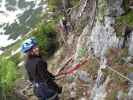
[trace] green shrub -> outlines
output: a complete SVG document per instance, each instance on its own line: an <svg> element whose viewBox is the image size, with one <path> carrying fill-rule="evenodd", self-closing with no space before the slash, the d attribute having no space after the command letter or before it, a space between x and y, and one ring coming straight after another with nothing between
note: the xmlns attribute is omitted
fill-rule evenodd
<svg viewBox="0 0 133 100"><path fill-rule="evenodd" d="M115 27L116 35L120 37L124 36L123 35L122 32L123 34L123 28L124 30L125 26L132 27L133 25L133 19L132 21L133 15L133 11L128 11L125 15L117 17L116 19L116 23Z"/></svg>
<svg viewBox="0 0 133 100"><path fill-rule="evenodd" d="M60 10L63 8L63 3L62 5L63 0L47 0L49 10L51 11L55 11ZM70 0L70 4L73 6L79 5L80 0Z"/></svg>
<svg viewBox="0 0 133 100"><path fill-rule="evenodd" d="M62 0L47 0L48 4L48 7L50 11L58 10L61 6L62 4Z"/></svg>
<svg viewBox="0 0 133 100"><path fill-rule="evenodd" d="M80 1L81 0L71 0L71 4L74 5L72 6L79 5Z"/></svg>
<svg viewBox="0 0 133 100"><path fill-rule="evenodd" d="M124 24L128 24L126 25L132 26L133 24L133 19L132 21L133 15L133 11L129 11L126 15L120 16L116 18L116 23L119 25Z"/></svg>
<svg viewBox="0 0 133 100"><path fill-rule="evenodd" d="M39 47L41 48L41 52L46 56L44 57L48 57L52 55L55 51L58 45L57 39L56 38L56 34L57 34L55 30L55 23L53 22L41 22L43 23L39 23L36 30L32 32L32 35L36 37L38 42Z"/></svg>
<svg viewBox="0 0 133 100"><path fill-rule="evenodd" d="M14 84L14 80L15 81L17 77L16 76L16 64L10 59L5 59L4 57L0 57L0 86L1 90L0 88L0 95L2 100L2 97L6 96L7 94L12 88Z"/></svg>
<svg viewBox="0 0 133 100"><path fill-rule="evenodd" d="M129 0L123 0L123 6L125 11L128 12L129 10Z"/></svg>

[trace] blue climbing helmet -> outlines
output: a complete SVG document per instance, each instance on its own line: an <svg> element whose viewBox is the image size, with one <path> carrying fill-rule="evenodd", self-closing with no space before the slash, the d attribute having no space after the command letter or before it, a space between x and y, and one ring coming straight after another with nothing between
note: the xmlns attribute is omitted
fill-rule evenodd
<svg viewBox="0 0 133 100"><path fill-rule="evenodd" d="M37 41L36 41L35 37L32 37L28 39L23 42L21 46L21 52L26 53L31 49L37 45Z"/></svg>

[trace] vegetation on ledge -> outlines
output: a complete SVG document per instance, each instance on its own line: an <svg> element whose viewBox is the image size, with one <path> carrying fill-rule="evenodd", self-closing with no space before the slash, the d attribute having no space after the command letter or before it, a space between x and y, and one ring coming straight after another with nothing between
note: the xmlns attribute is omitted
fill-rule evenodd
<svg viewBox="0 0 133 100"><path fill-rule="evenodd" d="M126 14L122 16L117 17L116 19L116 23L115 27L117 36L120 36L121 37L124 30L122 30L126 27L125 26L133 27L133 18L132 20L133 16L133 11L132 10L130 11Z"/></svg>

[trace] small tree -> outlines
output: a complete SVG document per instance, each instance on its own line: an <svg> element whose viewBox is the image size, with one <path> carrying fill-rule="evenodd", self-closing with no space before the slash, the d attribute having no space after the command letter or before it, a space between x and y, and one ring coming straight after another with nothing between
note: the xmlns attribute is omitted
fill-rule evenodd
<svg viewBox="0 0 133 100"><path fill-rule="evenodd" d="M14 84L14 82L16 79L16 65L11 59L7 59L4 57L0 57L0 96L1 100L5 100L6 96L12 88Z"/></svg>

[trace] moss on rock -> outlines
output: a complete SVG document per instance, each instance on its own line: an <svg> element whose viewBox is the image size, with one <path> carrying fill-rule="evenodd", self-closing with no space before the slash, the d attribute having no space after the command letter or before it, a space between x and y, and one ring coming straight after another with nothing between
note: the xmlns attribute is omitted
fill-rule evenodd
<svg viewBox="0 0 133 100"><path fill-rule="evenodd" d="M117 17L116 20L116 26L115 24L116 34L118 36L123 36L123 34L122 34L124 30L123 30L125 27L126 26L132 27L133 25L133 18L132 20L133 16L133 11L129 11L128 13L122 16Z"/></svg>

